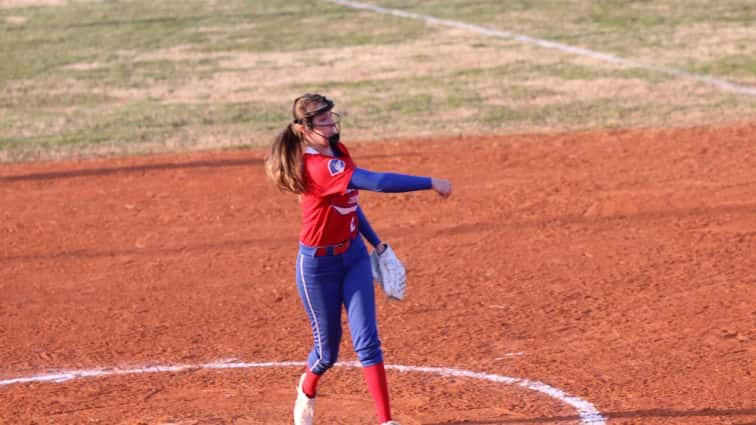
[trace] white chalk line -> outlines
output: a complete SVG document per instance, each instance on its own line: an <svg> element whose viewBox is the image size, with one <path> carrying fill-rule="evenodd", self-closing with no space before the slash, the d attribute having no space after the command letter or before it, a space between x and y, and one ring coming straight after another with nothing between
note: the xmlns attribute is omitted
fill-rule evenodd
<svg viewBox="0 0 756 425"><path fill-rule="evenodd" d="M0 387L17 384L32 383L60 383L76 379L155 373L173 373L197 370L247 369L253 368L288 367L305 367L305 362L288 361L278 362L239 362L234 359L225 359L198 365L155 365L126 368L104 368L66 371L0 380ZM606 420L596 408L589 402L541 382L505 376L451 368L417 366L385 365L386 369L402 372L435 374L444 377L460 377L518 386L525 389L539 392L574 408L578 413L582 425L606 425ZM360 362L340 362L335 366L357 368L361 367Z"/></svg>
<svg viewBox="0 0 756 425"><path fill-rule="evenodd" d="M502 356L496 357L493 359L497 361L508 359L515 357L520 357L525 355L525 353L523 352L514 352L512 353L507 353Z"/></svg>
<svg viewBox="0 0 756 425"><path fill-rule="evenodd" d="M478 34L501 38L511 39L522 43L535 45L546 48L617 64L633 68L637 68L693 80L714 86L722 90L747 95L756 96L756 87L737 84L709 75L698 74L675 68L659 65L654 65L623 58L615 55L520 34L488 28L459 21L437 18L432 16L419 14L396 9L386 8L370 4L344 0L325 0L342 6L421 21L431 24L455 28L473 32Z"/></svg>

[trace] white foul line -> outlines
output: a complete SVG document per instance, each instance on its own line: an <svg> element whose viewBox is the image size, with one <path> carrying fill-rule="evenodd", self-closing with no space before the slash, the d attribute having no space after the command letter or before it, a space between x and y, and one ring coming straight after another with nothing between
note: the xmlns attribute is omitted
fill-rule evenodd
<svg viewBox="0 0 756 425"><path fill-rule="evenodd" d="M694 80L714 86L722 90L747 95L756 96L756 87L735 84L709 75L696 74L680 69L659 65L648 64L624 58L611 54L595 51L588 49L520 34L488 28L459 21L438 18L395 9L384 8L370 4L344 0L324 0L340 5L356 9L368 10L373 12L422 21L427 23L465 30L484 35L515 40L522 43L536 45L542 47L622 65Z"/></svg>
<svg viewBox="0 0 756 425"><path fill-rule="evenodd" d="M156 365L128 368L106 368L82 370L77 370L0 380L0 387L18 384L37 382L46 383L60 383L75 379L151 373L180 372L193 370L210 369L214 370L280 367L303 367L307 363L291 361L251 363L234 361L234 359L228 359L199 365ZM427 373L447 377L458 377L482 380L509 385L514 385L546 395L572 407L577 411L582 425L606 425L606 420L596 408L589 402L578 397L569 395L562 391L541 382L492 374L449 368L393 365L385 365L386 369L402 372ZM362 366L357 362L340 362L335 366L358 368Z"/></svg>

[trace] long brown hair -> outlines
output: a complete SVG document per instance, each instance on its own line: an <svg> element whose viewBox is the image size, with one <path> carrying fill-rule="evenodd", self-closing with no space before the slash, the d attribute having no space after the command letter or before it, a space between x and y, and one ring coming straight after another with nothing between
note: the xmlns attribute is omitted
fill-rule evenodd
<svg viewBox="0 0 756 425"><path fill-rule="evenodd" d="M308 93L295 99L292 108L292 114L293 120L274 138L269 154L265 160L266 173L280 190L300 194L306 190L303 174L303 153L304 137L301 126L305 125L312 129L312 118L317 115L333 108L334 102L322 95Z"/></svg>

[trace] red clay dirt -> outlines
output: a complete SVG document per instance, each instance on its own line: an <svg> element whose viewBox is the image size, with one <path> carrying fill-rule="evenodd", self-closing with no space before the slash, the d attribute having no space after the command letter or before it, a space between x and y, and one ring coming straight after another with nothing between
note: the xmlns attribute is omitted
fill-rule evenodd
<svg viewBox="0 0 756 425"><path fill-rule="evenodd" d="M409 297L399 304L378 296L379 322L387 364L446 367L539 381L593 404L611 424L756 424L756 379L756 122L712 128L616 131L350 144L358 166L450 178L455 194L447 201L430 192L393 195L362 192L360 202L380 236L392 243L409 270ZM245 362L304 361L312 339L293 279L300 209L295 196L278 193L264 178L261 150L54 163L3 165L0 170L0 381L63 370L203 363L232 358ZM0 386L0 424L289 424L300 366L124 375ZM579 412L559 399L514 385L389 370L394 416L404 424L580 424ZM319 424L375 424L374 411L358 368L334 368L321 382L316 418ZM356 360L346 332L341 361Z"/></svg>

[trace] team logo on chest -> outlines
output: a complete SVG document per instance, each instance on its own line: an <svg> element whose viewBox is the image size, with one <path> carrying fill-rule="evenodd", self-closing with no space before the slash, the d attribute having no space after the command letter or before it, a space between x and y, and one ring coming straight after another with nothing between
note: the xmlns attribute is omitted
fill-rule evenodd
<svg viewBox="0 0 756 425"><path fill-rule="evenodd" d="M328 169L331 176L335 176L335 175L343 173L345 170L345 163L343 160L335 159L331 159L328 163Z"/></svg>

